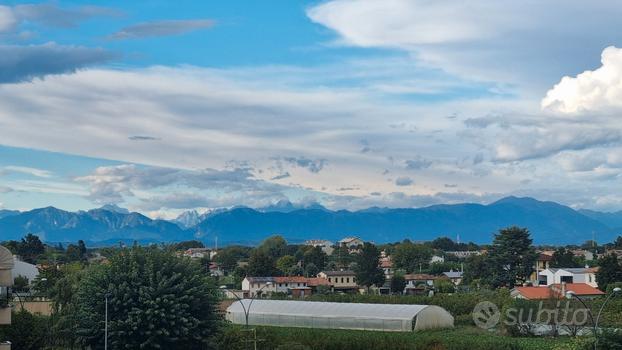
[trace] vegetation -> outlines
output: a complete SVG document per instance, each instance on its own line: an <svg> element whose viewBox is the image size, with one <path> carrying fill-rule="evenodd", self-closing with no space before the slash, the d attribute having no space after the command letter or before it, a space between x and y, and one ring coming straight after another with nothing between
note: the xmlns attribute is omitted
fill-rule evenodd
<svg viewBox="0 0 622 350"><path fill-rule="evenodd" d="M603 291L606 291L609 284L616 282L622 282L622 265L616 255L610 254L600 259L599 264L600 268L596 274L596 280L600 289Z"/></svg>
<svg viewBox="0 0 622 350"><path fill-rule="evenodd" d="M375 245L366 242L360 252L355 258L356 266L354 270L356 274L357 281L360 286L364 286L368 288L372 286L379 286L383 284L385 280L385 278L383 270L379 268L378 263L380 256L380 252Z"/></svg>

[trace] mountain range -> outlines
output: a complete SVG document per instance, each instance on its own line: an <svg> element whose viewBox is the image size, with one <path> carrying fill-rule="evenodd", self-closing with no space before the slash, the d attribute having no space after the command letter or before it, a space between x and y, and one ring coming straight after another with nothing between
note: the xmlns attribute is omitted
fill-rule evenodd
<svg viewBox="0 0 622 350"><path fill-rule="evenodd" d="M254 244L273 234L280 234L290 241L299 242L308 239L326 239L335 241L347 236L356 236L379 243L400 241L407 238L413 240L430 240L440 236L445 236L478 243L489 243L499 229L513 225L528 227L536 244L578 244L595 237L598 242L611 242L622 230L622 212L606 213L589 210L578 210L553 202L545 202L530 198L507 197L487 205L470 203L399 209L373 208L357 211L333 211L316 204L301 207L283 201L267 208L255 209L244 207L217 210L201 214L197 212L186 212L174 221L151 219L141 214L110 206L86 211L70 212L50 207L23 212L2 210L0 214L0 240L18 239L29 233L37 234L48 242L74 242L80 239L93 243L106 244L120 241L163 242L197 239L210 243L217 237L219 242L230 243Z"/></svg>

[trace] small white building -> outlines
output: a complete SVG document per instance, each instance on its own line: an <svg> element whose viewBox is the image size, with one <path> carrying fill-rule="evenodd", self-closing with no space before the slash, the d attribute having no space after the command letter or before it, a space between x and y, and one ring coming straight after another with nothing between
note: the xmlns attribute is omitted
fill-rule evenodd
<svg viewBox="0 0 622 350"><path fill-rule="evenodd" d="M539 280L539 285L549 286L553 284L570 283L583 283L595 288L597 288L596 275L598 268L587 268L550 268L539 272L538 278Z"/></svg>
<svg viewBox="0 0 622 350"><path fill-rule="evenodd" d="M442 256L437 255L433 255L430 260L430 263L443 263L445 262L445 258Z"/></svg>
<svg viewBox="0 0 622 350"><path fill-rule="evenodd" d="M461 284L463 277L463 272L461 271L455 271L451 270L448 272L443 272L443 275L447 277L454 285L458 285Z"/></svg>
<svg viewBox="0 0 622 350"><path fill-rule="evenodd" d="M314 240L309 240L305 241L305 245L310 246L316 247L320 247L324 253L331 256L334 250L333 245L335 244L332 242L327 240L323 240L313 239Z"/></svg>
<svg viewBox="0 0 622 350"><path fill-rule="evenodd" d="M347 237L339 241L340 246L345 246L349 248L350 249L355 249L359 247L364 245L364 241L357 237Z"/></svg>
<svg viewBox="0 0 622 350"><path fill-rule="evenodd" d="M39 275L39 270L36 265L31 264L20 260L16 257L14 257L14 266L12 270L13 279L19 276L27 278L29 284L33 282Z"/></svg>
<svg viewBox="0 0 622 350"><path fill-rule="evenodd" d="M190 248L183 252L183 256L189 257L193 259L201 259L207 257L211 260L215 256L217 252L214 250L207 248Z"/></svg>

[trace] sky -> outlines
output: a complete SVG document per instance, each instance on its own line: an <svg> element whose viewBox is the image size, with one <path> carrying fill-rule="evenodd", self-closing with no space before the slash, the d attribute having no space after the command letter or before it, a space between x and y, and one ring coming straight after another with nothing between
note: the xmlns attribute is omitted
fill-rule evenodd
<svg viewBox="0 0 622 350"><path fill-rule="evenodd" d="M442 203L488 203L508 195L529 196L572 206L607 211L622 210L622 198L618 192L622 178L622 36L619 26L622 5L609 1L457 1L440 0L216 1L58 1L26 2L10 0L0 4L0 208L24 210L48 206L78 211L113 203L155 217L171 218L186 210L204 210L241 205L260 208L285 199L303 206L318 202L331 209L357 210L369 207L418 207Z"/></svg>

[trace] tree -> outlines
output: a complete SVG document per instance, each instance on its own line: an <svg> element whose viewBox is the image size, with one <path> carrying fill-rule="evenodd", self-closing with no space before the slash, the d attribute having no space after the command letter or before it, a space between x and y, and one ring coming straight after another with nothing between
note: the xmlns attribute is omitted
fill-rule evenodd
<svg viewBox="0 0 622 350"><path fill-rule="evenodd" d="M79 246L73 244L69 244L67 247L65 254L67 263L68 262L78 262L83 260L83 256L81 252L81 250Z"/></svg>
<svg viewBox="0 0 622 350"><path fill-rule="evenodd" d="M305 265L314 264L319 270L323 270L325 268L328 258L328 256L324 252L321 247L317 246L307 250L304 254L304 259Z"/></svg>
<svg viewBox="0 0 622 350"><path fill-rule="evenodd" d="M614 242L614 247L617 249L622 249L622 236L618 236L616 240Z"/></svg>
<svg viewBox="0 0 622 350"><path fill-rule="evenodd" d="M32 314L24 310L14 313L13 312L11 325L0 327L0 339L3 341L10 341L12 344L12 349L29 350L37 350L46 348L46 344L48 339L48 321L47 317Z"/></svg>
<svg viewBox="0 0 622 350"><path fill-rule="evenodd" d="M392 278L391 276L390 284L390 288L392 293L395 293L402 294L406 286L406 282L405 277L401 275L395 274Z"/></svg>
<svg viewBox="0 0 622 350"><path fill-rule="evenodd" d="M528 280L529 276L533 271L537 255L533 246L529 231L525 228L521 228L514 226L499 231L495 236L489 255L490 261L490 267L495 267L490 269L491 282L494 287L504 286L511 288Z"/></svg>
<svg viewBox="0 0 622 350"><path fill-rule="evenodd" d="M283 237L279 235L275 235L265 239L262 244L256 249L271 256L275 259L277 259L282 256L286 255L287 251L287 241Z"/></svg>
<svg viewBox="0 0 622 350"><path fill-rule="evenodd" d="M574 255L572 251L567 249L563 247L559 247L552 255L551 267L558 268L566 268L581 267L581 265Z"/></svg>
<svg viewBox="0 0 622 350"><path fill-rule="evenodd" d="M187 250L191 248L205 248L205 246L203 242L196 240L191 240L189 241L184 241L177 243L172 246L173 250L179 251L183 251Z"/></svg>
<svg viewBox="0 0 622 350"><path fill-rule="evenodd" d="M478 284L491 285L491 271L493 267L490 266L490 258L486 255L470 255L465 261L465 266L463 276L463 284Z"/></svg>
<svg viewBox="0 0 622 350"><path fill-rule="evenodd" d="M609 254L600 259L598 263L599 265L599 269L596 274L596 280L599 289L603 291L607 291L607 286L616 282L622 282L622 264L618 260L617 256L613 254Z"/></svg>
<svg viewBox="0 0 622 350"><path fill-rule="evenodd" d="M249 276L258 277L264 277L278 275L276 267L275 257L262 250L256 249L251 254L249 261L248 268L248 272Z"/></svg>
<svg viewBox="0 0 622 350"><path fill-rule="evenodd" d="M218 300L217 291L210 278L204 275L197 264L155 247L148 248L134 247L122 251L111 259L109 264L90 267L79 286L75 299L76 326L75 331L80 345L91 348L100 348L104 341L104 323L105 295L108 294L109 306L109 344L111 349L146 349L165 348L203 349L208 347L210 340L219 328L220 322L216 312Z"/></svg>
<svg viewBox="0 0 622 350"><path fill-rule="evenodd" d="M430 247L420 244L414 244L410 242L405 242L397 246L393 259L395 267L403 269L409 273L414 272L427 267L428 266L433 253L432 249Z"/></svg>
<svg viewBox="0 0 622 350"><path fill-rule="evenodd" d="M228 272L232 272L237 266L239 261L245 259L249 257L249 249L245 247L237 246L230 246L219 251L217 255L213 258L220 266L224 271Z"/></svg>
<svg viewBox="0 0 622 350"><path fill-rule="evenodd" d="M354 256L350 253L348 248L344 245L338 245L340 246L336 247L331 256L335 259L335 261L339 268L347 268L354 260Z"/></svg>
<svg viewBox="0 0 622 350"><path fill-rule="evenodd" d="M435 249L438 249L444 251L452 251L457 250L456 245L453 240L447 237L441 237L434 239L431 243L431 247Z"/></svg>
<svg viewBox="0 0 622 350"><path fill-rule="evenodd" d="M18 253L24 261L32 264L36 263L37 258L45 252L45 247L37 235L29 234L26 237L22 238L18 248Z"/></svg>
<svg viewBox="0 0 622 350"><path fill-rule="evenodd" d="M21 292L23 293L28 291L29 283L29 282L28 278L20 275L15 277L14 280L13 290L17 292Z"/></svg>
<svg viewBox="0 0 622 350"><path fill-rule="evenodd" d="M380 252L376 246L370 243L366 242L363 246L360 253L355 258L356 265L354 266L358 285L367 287L368 291L372 285L381 286L385 281L384 271L379 266Z"/></svg>
<svg viewBox="0 0 622 350"><path fill-rule="evenodd" d="M304 273L306 277L315 277L320 271L320 269L313 263L307 263L305 267Z"/></svg>
<svg viewBox="0 0 622 350"><path fill-rule="evenodd" d="M429 273L433 275L440 275L444 272L446 272L452 270L456 271L461 269L461 264L457 262L436 262L429 265Z"/></svg>
<svg viewBox="0 0 622 350"><path fill-rule="evenodd" d="M279 269L282 274L287 276L291 275L292 269L295 265L296 261L293 256L289 255L285 255L276 261L276 265L277 269Z"/></svg>

